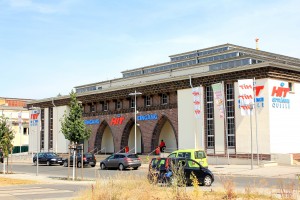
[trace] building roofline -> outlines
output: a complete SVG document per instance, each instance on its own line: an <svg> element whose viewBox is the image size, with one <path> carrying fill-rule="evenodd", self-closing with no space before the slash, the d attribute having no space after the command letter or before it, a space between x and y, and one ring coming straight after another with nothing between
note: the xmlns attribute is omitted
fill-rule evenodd
<svg viewBox="0 0 300 200"><path fill-rule="evenodd" d="M116 91L127 89L130 89L134 87L141 87L150 85L170 82L184 80L188 79L190 77L195 78L221 74L234 72L244 70L266 67L276 67L300 72L300 67L272 62L264 62L260 63L251 65L246 65L238 67L220 70L204 72L202 72L195 74L190 74L178 76L171 77L167 79L162 79L145 82L138 84L121 86L110 88L105 89L101 90L91 91L83 93L77 93L76 96L79 97L90 95L98 94ZM28 104L32 104L50 101L55 100L59 100L66 99L70 98L70 95L64 95L64 96L49 98L31 101L32 102L28 102Z"/></svg>

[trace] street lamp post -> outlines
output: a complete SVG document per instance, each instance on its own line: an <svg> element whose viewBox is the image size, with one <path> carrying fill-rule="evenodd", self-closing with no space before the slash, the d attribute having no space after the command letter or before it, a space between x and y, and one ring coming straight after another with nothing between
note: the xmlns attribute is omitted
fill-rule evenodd
<svg viewBox="0 0 300 200"><path fill-rule="evenodd" d="M137 111L137 105L136 98L137 95L141 95L143 93L137 92L136 93L136 89L134 93L131 93L128 95L133 96L135 97L134 103L135 105L134 104L134 109L135 125L135 155L137 152L137 130L136 132L137 124L137 115L136 117Z"/></svg>
<svg viewBox="0 0 300 200"><path fill-rule="evenodd" d="M252 111L254 107L254 104L252 103L249 104L250 108L250 125L251 139L251 170L253 170L253 141L252 126Z"/></svg>

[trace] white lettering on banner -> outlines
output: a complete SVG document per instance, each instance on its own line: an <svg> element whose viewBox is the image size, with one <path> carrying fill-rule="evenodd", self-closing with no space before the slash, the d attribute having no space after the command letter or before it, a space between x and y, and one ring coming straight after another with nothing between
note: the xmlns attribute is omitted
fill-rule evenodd
<svg viewBox="0 0 300 200"><path fill-rule="evenodd" d="M198 120L200 117L201 111L201 107L200 92L200 87L194 87L196 88L192 88L192 92L193 98L194 110L195 116Z"/></svg>
<svg viewBox="0 0 300 200"><path fill-rule="evenodd" d="M241 112L241 116L250 115L250 111L251 107L254 103L253 83L253 79L246 79L242 80L238 80L238 88L239 94L238 98L240 102Z"/></svg>

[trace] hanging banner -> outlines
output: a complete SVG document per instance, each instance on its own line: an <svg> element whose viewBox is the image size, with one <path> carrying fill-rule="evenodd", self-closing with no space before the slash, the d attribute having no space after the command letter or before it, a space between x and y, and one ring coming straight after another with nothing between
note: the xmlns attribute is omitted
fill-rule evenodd
<svg viewBox="0 0 300 200"><path fill-rule="evenodd" d="M246 79L242 80L238 80L238 88L239 94L238 98L240 102L241 112L241 116L250 115L250 109L253 109L254 103L253 83L253 79Z"/></svg>
<svg viewBox="0 0 300 200"><path fill-rule="evenodd" d="M40 115L39 110L33 110L30 115L30 126L38 126L39 120L39 113Z"/></svg>
<svg viewBox="0 0 300 200"><path fill-rule="evenodd" d="M200 87L194 87L196 88L192 88L193 102L194 107L194 111L196 119L200 119L201 110L201 106L200 91Z"/></svg>
<svg viewBox="0 0 300 200"><path fill-rule="evenodd" d="M222 90L222 84L220 83L216 83L218 84L213 84L212 87L214 94L214 98L217 106L219 110L219 114L220 118L223 118L224 116L224 111L223 102L224 100Z"/></svg>

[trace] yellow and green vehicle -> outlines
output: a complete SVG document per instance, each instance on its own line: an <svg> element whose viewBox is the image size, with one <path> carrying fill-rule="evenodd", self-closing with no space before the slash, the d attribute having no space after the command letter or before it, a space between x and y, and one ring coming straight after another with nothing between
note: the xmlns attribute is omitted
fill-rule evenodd
<svg viewBox="0 0 300 200"><path fill-rule="evenodd" d="M208 168L208 164L206 154L203 149L180 149L182 150L177 150L172 152L168 157L180 157L189 158L195 160L203 166L203 167Z"/></svg>

